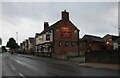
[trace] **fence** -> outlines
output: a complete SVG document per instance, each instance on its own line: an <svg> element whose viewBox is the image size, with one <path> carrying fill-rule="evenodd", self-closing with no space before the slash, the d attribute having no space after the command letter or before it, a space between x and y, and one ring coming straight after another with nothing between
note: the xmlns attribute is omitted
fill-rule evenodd
<svg viewBox="0 0 120 78"><path fill-rule="evenodd" d="M112 51L105 50L107 51L98 51L86 52L85 55L85 61L88 62L94 62L107 63L115 63L115 64L119 63L120 65L120 59L119 61L120 57L119 58L120 54L120 51L116 50L110 50Z"/></svg>

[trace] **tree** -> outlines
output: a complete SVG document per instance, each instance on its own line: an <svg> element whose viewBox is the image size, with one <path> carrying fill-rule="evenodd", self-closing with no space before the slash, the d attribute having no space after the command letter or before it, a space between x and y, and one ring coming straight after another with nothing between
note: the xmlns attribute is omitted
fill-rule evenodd
<svg viewBox="0 0 120 78"><path fill-rule="evenodd" d="M2 46L2 52L7 52L7 50L5 46Z"/></svg>
<svg viewBox="0 0 120 78"><path fill-rule="evenodd" d="M19 46L16 42L14 38L10 38L8 42L7 43L6 47L11 48L9 49L14 49L19 48Z"/></svg>

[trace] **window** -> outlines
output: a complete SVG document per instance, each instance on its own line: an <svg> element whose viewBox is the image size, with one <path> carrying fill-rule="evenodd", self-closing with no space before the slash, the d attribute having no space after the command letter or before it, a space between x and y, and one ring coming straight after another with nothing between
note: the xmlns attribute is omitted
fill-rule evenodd
<svg viewBox="0 0 120 78"><path fill-rule="evenodd" d="M71 42L71 45L74 46L76 44L73 42Z"/></svg>
<svg viewBox="0 0 120 78"><path fill-rule="evenodd" d="M50 34L46 34L46 41L50 41Z"/></svg>
<svg viewBox="0 0 120 78"><path fill-rule="evenodd" d="M60 42L57 44L60 46L63 44Z"/></svg>
<svg viewBox="0 0 120 78"><path fill-rule="evenodd" d="M42 45L40 48L41 53L42 52L44 51L44 47Z"/></svg>
<svg viewBox="0 0 120 78"><path fill-rule="evenodd" d="M51 47L49 45L48 47L48 52L52 51L51 50Z"/></svg>
<svg viewBox="0 0 120 78"><path fill-rule="evenodd" d="M51 33L51 31L48 32Z"/></svg>
<svg viewBox="0 0 120 78"><path fill-rule="evenodd" d="M69 42L66 42L65 45L68 46L69 44Z"/></svg>

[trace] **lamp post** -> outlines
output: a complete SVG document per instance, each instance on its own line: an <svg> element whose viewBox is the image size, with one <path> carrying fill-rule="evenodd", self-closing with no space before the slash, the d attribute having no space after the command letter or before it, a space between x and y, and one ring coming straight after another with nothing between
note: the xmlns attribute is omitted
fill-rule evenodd
<svg viewBox="0 0 120 78"><path fill-rule="evenodd" d="M18 32L16 32L16 41L18 44Z"/></svg>

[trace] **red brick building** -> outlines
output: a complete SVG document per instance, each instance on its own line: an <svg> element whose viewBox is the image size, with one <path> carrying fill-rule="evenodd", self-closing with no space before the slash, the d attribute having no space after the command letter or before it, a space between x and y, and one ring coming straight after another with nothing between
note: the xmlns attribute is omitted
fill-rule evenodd
<svg viewBox="0 0 120 78"><path fill-rule="evenodd" d="M103 44L105 44L104 40L100 37L91 35L84 35L82 39L80 41L80 54L81 56L86 54L84 53L86 52L99 51L105 50L105 45Z"/></svg>
<svg viewBox="0 0 120 78"><path fill-rule="evenodd" d="M36 52L39 53L48 53L52 55L54 57L62 58L66 58L66 56L78 56L79 54L79 30L69 19L69 13L65 10L66 11L62 11L61 14L61 20L57 21L57 22L50 26L49 26L48 22L44 22L44 30L38 35L36 35Z"/></svg>

